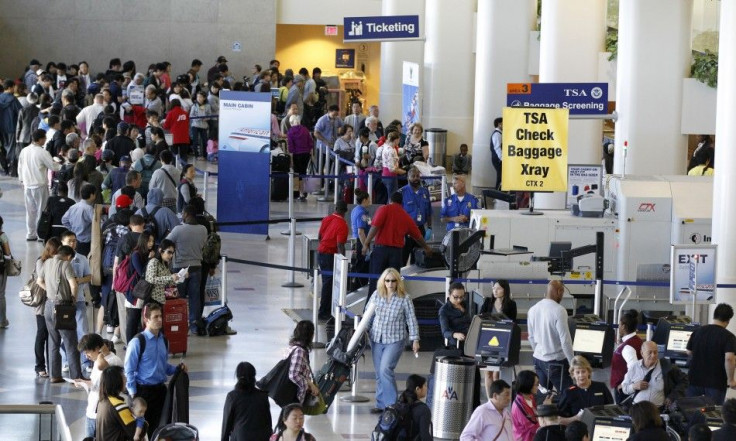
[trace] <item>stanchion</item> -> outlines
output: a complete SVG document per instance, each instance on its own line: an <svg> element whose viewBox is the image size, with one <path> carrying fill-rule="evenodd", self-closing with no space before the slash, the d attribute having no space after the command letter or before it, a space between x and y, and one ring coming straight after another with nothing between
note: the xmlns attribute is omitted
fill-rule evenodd
<svg viewBox="0 0 736 441"><path fill-rule="evenodd" d="M330 167L330 152L329 148L323 144L322 148L324 152L323 156L324 158L324 166L320 166L320 172L323 174L328 174ZM329 179L325 178L323 181L322 196L317 199L320 202L325 202L329 200Z"/></svg>
<svg viewBox="0 0 736 441"><path fill-rule="evenodd" d="M318 320L319 300L320 295L319 286L319 270L315 268L313 272L313 300L312 304L313 308L313 312L312 317L315 328L312 347L318 349L325 348L326 344L319 341L319 324Z"/></svg>
<svg viewBox="0 0 736 441"><path fill-rule="evenodd" d="M334 179L334 203L336 204L338 200L338 197L339 179L336 177ZM334 158L335 161L334 166L334 175L339 177L339 171L340 165L339 156L336 155Z"/></svg>
<svg viewBox="0 0 736 441"><path fill-rule="evenodd" d="M208 185L209 171L204 170L204 174L203 191L202 196L202 198L206 203L207 199L208 189Z"/></svg>
<svg viewBox="0 0 736 441"><path fill-rule="evenodd" d="M289 266L293 268L295 265L295 246L296 224L296 219L291 218L290 227L291 233L289 237L288 264ZM281 285L282 287L293 288L303 287L304 285L295 281L295 270L291 269L290 281L285 283Z"/></svg>
<svg viewBox="0 0 736 441"><path fill-rule="evenodd" d="M371 198L371 203L373 203L373 177L374 177L373 173L368 173L367 190L368 193Z"/></svg>
<svg viewBox="0 0 736 441"><path fill-rule="evenodd" d="M369 398L357 394L358 390L358 384L359 376L357 362L352 365L351 371L351 381L352 385L351 390L351 395L347 396L340 397L340 402L357 403L368 402ZM357 330L359 329L359 323L360 319L357 314L354 318L354 329Z"/></svg>
<svg viewBox="0 0 736 441"><path fill-rule="evenodd" d="M449 196L447 185L447 176L443 173L441 180L441 192L440 201L444 201L445 198Z"/></svg>
<svg viewBox="0 0 736 441"><path fill-rule="evenodd" d="M318 174L323 174L324 160L323 154L320 147L316 147L318 160ZM320 196L325 194L322 188L319 189L311 194L315 195Z"/></svg>
<svg viewBox="0 0 736 441"><path fill-rule="evenodd" d="M222 262L221 289L221 306L227 306L227 255L221 255ZM233 335L237 334L237 331L231 328L228 323L226 333L229 335Z"/></svg>
<svg viewBox="0 0 736 441"><path fill-rule="evenodd" d="M295 219L294 212L294 182L295 172L289 172L288 193L289 191L288 198L288 215L290 219ZM282 235L291 235L291 229L288 229L281 232ZM295 235L301 235L302 233L298 231L295 231Z"/></svg>
<svg viewBox="0 0 736 441"><path fill-rule="evenodd" d="M357 199L357 190L359 187L359 178L357 172L357 167L358 166L354 167L353 176L354 176L353 181L353 204L356 205L358 204Z"/></svg>

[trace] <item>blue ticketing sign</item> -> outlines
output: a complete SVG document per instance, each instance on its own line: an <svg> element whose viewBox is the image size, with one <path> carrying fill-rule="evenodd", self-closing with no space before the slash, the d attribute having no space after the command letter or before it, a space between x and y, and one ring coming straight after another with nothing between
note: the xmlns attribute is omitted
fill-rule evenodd
<svg viewBox="0 0 736 441"><path fill-rule="evenodd" d="M507 88L507 106L512 107L547 108L568 108L571 115L596 115L608 113L608 83L508 83Z"/></svg>
<svg viewBox="0 0 736 441"><path fill-rule="evenodd" d="M344 17L344 41L377 41L396 40L419 39L419 19L418 15L408 15L406 16L382 16L360 17Z"/></svg>

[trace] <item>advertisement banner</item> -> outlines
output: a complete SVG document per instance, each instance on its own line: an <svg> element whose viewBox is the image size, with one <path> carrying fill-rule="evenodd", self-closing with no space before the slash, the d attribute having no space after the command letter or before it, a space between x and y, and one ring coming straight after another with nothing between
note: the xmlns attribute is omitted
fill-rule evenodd
<svg viewBox="0 0 736 441"><path fill-rule="evenodd" d="M336 49L336 55L335 68L346 68L353 69L355 66L355 49Z"/></svg>
<svg viewBox="0 0 736 441"><path fill-rule="evenodd" d="M380 41L403 40L415 40L419 38L419 19L418 15L405 15L403 16L380 16L358 17L344 17L344 41Z"/></svg>
<svg viewBox="0 0 736 441"><path fill-rule="evenodd" d="M568 165L567 201L566 208L570 208L579 195L593 193L601 196L601 188L603 172L601 165Z"/></svg>
<svg viewBox="0 0 736 441"><path fill-rule="evenodd" d="M507 106L512 107L537 108L559 108L568 109L574 115L608 114L608 83L508 83L507 88Z"/></svg>
<svg viewBox="0 0 736 441"><path fill-rule="evenodd" d="M421 116L420 109L419 86L419 64L405 61L403 63L402 88L402 110L403 115L402 128L404 134L408 134L408 130L411 124L420 121Z"/></svg>
<svg viewBox="0 0 736 441"><path fill-rule="evenodd" d="M696 302L701 303L715 303L716 265L716 245L672 245L671 250L670 295L670 302L674 304L691 304L693 299L691 287L697 283L697 293ZM695 267L691 276L691 265Z"/></svg>
<svg viewBox="0 0 736 441"><path fill-rule="evenodd" d="M504 107L503 113L502 188L507 191L550 192L555 191L567 191L567 177L568 127L569 111L565 109L529 109Z"/></svg>
<svg viewBox="0 0 736 441"><path fill-rule="evenodd" d="M270 94L222 90L220 94L219 133L219 155L217 220L223 222L231 222L261 220L269 220L270 186L270 120L271 98ZM223 226L221 231L268 235L268 224Z"/></svg>

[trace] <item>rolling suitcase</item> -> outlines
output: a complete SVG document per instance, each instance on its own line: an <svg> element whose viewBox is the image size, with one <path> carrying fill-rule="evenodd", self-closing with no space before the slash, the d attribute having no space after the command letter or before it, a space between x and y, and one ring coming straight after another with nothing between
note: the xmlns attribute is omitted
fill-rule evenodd
<svg viewBox="0 0 736 441"><path fill-rule="evenodd" d="M350 377L351 371L351 367L333 359L329 359L318 372L316 376L316 383L320 390L327 406L329 407L345 381Z"/></svg>
<svg viewBox="0 0 736 441"><path fill-rule="evenodd" d="M288 199L289 178L288 174L271 178L271 201L284 201ZM284 154L280 154L271 157L271 173L290 173L290 157Z"/></svg>
<svg viewBox="0 0 736 441"><path fill-rule="evenodd" d="M169 342L169 354L182 354L186 356L188 339L188 300L176 298L174 299L167 299L163 308L163 332Z"/></svg>

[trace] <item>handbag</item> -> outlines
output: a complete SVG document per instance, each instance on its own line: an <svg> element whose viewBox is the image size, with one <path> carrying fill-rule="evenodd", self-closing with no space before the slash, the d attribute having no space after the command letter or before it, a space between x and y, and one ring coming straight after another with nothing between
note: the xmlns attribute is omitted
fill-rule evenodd
<svg viewBox="0 0 736 441"><path fill-rule="evenodd" d="M313 416L318 415L324 414L327 410L328 407L321 392L315 396L310 393L306 396L305 400L302 406L304 414Z"/></svg>
<svg viewBox="0 0 736 441"><path fill-rule="evenodd" d="M10 258L4 258L5 268L5 275L10 277L15 276L19 276L22 271L22 263L21 261L10 256Z"/></svg>
<svg viewBox="0 0 736 441"><path fill-rule="evenodd" d="M289 371L291 363L291 359L294 351L292 350L288 357L278 362L270 372L269 372L255 384L260 389L268 392L269 397L281 407L297 402L298 387L289 378Z"/></svg>
<svg viewBox="0 0 736 441"><path fill-rule="evenodd" d="M321 189L321 185L320 178L312 176L311 175L318 175L317 166L311 158L307 168L306 174L311 176L301 178L304 193L312 193L317 191Z"/></svg>
<svg viewBox="0 0 736 441"><path fill-rule="evenodd" d="M167 286L164 290L165 298L168 299L175 299L179 297L179 294L177 286Z"/></svg>
<svg viewBox="0 0 736 441"><path fill-rule="evenodd" d="M142 277L135 285L132 291L133 297L140 299L146 302L150 300L154 287L154 285L148 282Z"/></svg>
<svg viewBox="0 0 736 441"><path fill-rule="evenodd" d="M36 274L34 272L19 294L20 299L23 304L30 307L36 307L42 305L46 300L46 291L36 283Z"/></svg>
<svg viewBox="0 0 736 441"><path fill-rule="evenodd" d="M50 210L48 208L42 212L39 218L36 231L39 238L47 239L51 235L52 227L52 218Z"/></svg>

